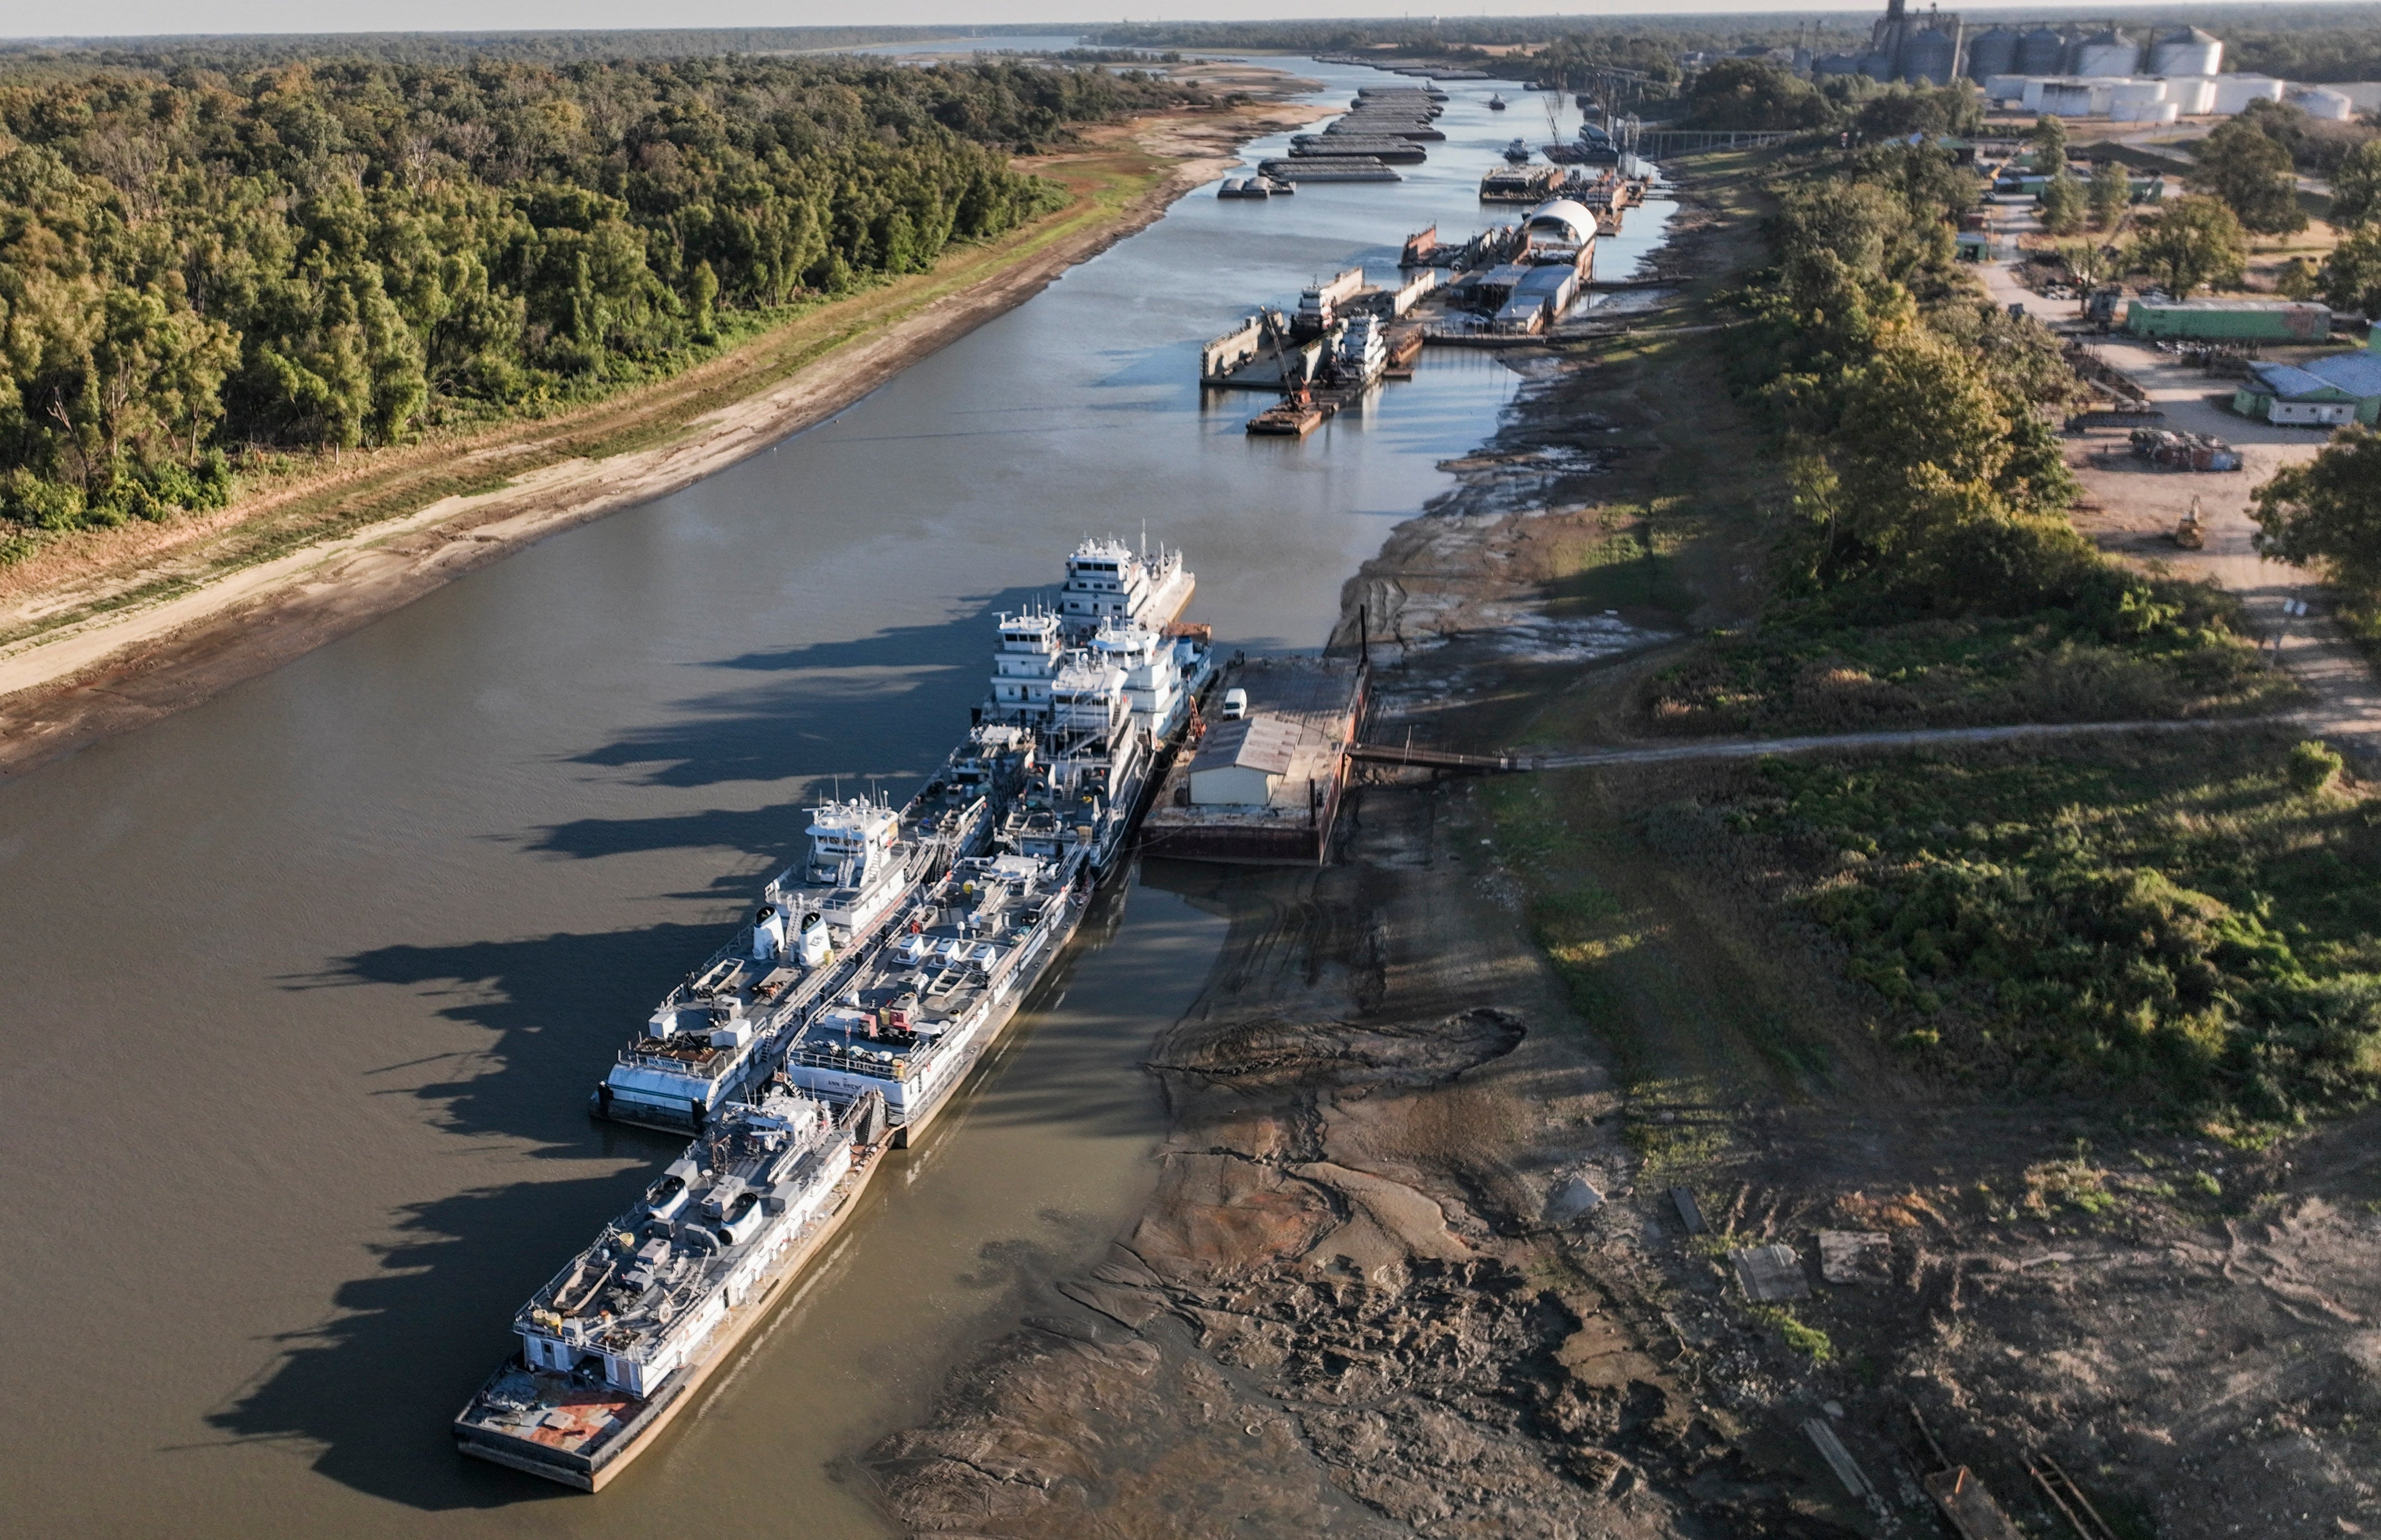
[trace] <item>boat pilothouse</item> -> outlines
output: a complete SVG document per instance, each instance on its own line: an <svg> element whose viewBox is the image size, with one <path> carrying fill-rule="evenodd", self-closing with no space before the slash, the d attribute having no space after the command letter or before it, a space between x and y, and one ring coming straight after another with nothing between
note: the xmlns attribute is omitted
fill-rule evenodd
<svg viewBox="0 0 2381 1540"><path fill-rule="evenodd" d="M727 1111L648 1188L641 1201L620 1216L522 1307L512 1323L522 1351L495 1373L454 1424L463 1451L591 1489L670 1416L749 1327L759 1308L836 1224L883 1144L883 1105L860 1097L843 1113L780 1084L757 1101Z"/></svg>
<svg viewBox="0 0 2381 1540"><path fill-rule="evenodd" d="M591 1111L612 1120L675 1131L691 1131L767 1077L771 1048L851 969L907 900L958 856L979 848L993 831L993 805L1020 781L1032 748L1015 730L978 729L954 754L943 772L901 812L864 797L833 801L812 808L804 858L768 883L749 923L657 1006L641 1035L623 1049L591 1099Z"/></svg>
<svg viewBox="0 0 2381 1540"><path fill-rule="evenodd" d="M909 914L902 928L803 1029L786 1052L782 1073L790 1085L840 1105L876 1091L885 1098L888 1118L905 1142L942 1107L1011 1018L1034 983L1072 936L1086 903L1092 846L1069 836L1054 854L1033 857L1011 852L964 859Z"/></svg>
<svg viewBox="0 0 2381 1540"><path fill-rule="evenodd" d="M1195 589L1195 577L1184 564L1181 552L1136 552L1121 540L1111 538L1084 540L1068 559L1068 579L1059 595L1059 621L1067 640L1078 640L1093 633L1104 621L1112 618L1161 631L1178 618Z"/></svg>

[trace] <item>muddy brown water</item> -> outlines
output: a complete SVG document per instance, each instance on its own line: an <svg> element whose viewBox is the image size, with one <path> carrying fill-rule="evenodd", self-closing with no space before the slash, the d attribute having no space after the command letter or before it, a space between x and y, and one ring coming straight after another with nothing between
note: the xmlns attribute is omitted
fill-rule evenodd
<svg viewBox="0 0 2381 1540"><path fill-rule="evenodd" d="M1228 646L1312 648L1330 630L1343 577L1449 479L1434 467L1488 435L1518 380L1491 358L1444 356L1300 445L1244 438L1251 398L1201 399L1196 349L1249 307L1356 261L1389 263L1408 230L1475 228L1477 170L1517 127L1465 100L1425 176L1253 206L1191 193L1166 218L828 422L683 493L553 539L201 707L0 786L0 1217L6 1528L18 1535L606 1534L715 1525L830 1537L884 1533L868 1494L841 1476L847 1457L926 1407L954 1361L1048 1301L1046 1280L1098 1248L1146 1197L1161 1115L1140 1056L1203 986L1225 926L1141 876L1125 879L961 1104L875 1183L863 1216L663 1445L596 1498L456 1457L445 1424L508 1346L509 1313L676 1151L669 1140L588 1122L582 1098L654 998L716 942L747 896L800 843L804 800L835 788L905 794L957 735L984 685L990 615L1056 587L1068 546L1094 529L1186 546L1202 584L1193 610ZM1608 275L1650 244L1652 221L1603 259ZM1313 67L1340 100L1373 72Z"/></svg>

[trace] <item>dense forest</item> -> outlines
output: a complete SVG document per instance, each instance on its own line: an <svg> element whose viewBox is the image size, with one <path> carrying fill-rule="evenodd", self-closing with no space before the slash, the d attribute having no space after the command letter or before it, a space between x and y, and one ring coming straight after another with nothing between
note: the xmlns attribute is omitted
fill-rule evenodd
<svg viewBox="0 0 2381 1540"><path fill-rule="evenodd" d="M343 447L399 442L428 421L541 408L678 369L717 345L726 319L929 266L949 242L996 236L1052 205L1056 190L1007 164L1081 123L1187 100L1190 92L1142 75L995 60L921 69L844 57L417 67L350 58L223 71L203 67L0 70L0 519L52 529L216 503L228 493L228 450L253 445Z"/></svg>
<svg viewBox="0 0 2381 1540"><path fill-rule="evenodd" d="M1397 18L1265 22L1126 22L1091 30L1087 41L1116 46L1338 51L1378 49L1417 58L1458 60L1525 77L1585 64L1639 69L1666 81L1678 79L1677 54L1801 45L1815 52L1861 51L1868 32L1868 18L1838 11L1730 15ZM2180 6L2119 21L2136 35L2181 24L2207 28L2228 41L2228 67L2310 82L2381 79L2381 5ZM2107 12L2057 6L2023 13L2027 26L2043 20L2073 27L2107 25ZM1971 30L1992 23L1989 12L1969 15ZM1528 49L1523 55L1489 55L1486 49Z"/></svg>
<svg viewBox="0 0 2381 1540"><path fill-rule="evenodd" d="M0 42L0 63L46 59L84 68L99 64L154 68L200 67L235 70L336 58L394 64L462 66L498 62L556 64L812 53L889 43L918 43L947 39L959 30L948 27L816 27L448 32L372 32L241 34L79 39L69 37ZM1008 25L967 28L972 38L1045 34L1044 25Z"/></svg>

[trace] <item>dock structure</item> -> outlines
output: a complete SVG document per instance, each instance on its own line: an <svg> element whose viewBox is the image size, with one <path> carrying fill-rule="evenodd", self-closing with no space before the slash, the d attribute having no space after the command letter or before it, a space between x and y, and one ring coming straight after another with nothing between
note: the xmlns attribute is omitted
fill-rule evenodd
<svg viewBox="0 0 2381 1540"><path fill-rule="evenodd" d="M1245 690L1248 714L1238 720L1197 722L1142 825L1142 848L1147 855L1235 864L1310 865L1326 860L1355 744L1369 704L1370 666L1357 661L1302 658L1269 658L1238 661L1220 683L1220 688Z"/></svg>

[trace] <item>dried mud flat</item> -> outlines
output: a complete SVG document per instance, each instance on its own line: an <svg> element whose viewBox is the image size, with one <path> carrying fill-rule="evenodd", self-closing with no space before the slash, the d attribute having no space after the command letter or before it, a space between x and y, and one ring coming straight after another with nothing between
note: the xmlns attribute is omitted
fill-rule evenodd
<svg viewBox="0 0 2381 1540"><path fill-rule="evenodd" d="M1365 786L1337 864L1312 872L1172 867L1151 878L1230 916L1232 933L1199 1004L1151 1050L1173 1118L1156 1196L1100 1267L1058 1285L1037 1316L958 1371L929 1421L884 1439L856 1464L906 1531L930 1536L1791 1536L1951 1534L1920 1482L1939 1464L1916 1420L2033 1535L2073 1534L2031 1479L2029 1458L2055 1458L2122 1540L2381 1534L2381 1115L2253 1151L2117 1121L2104 1108L1984 1100L1917 1081L1875 1043L1873 1010L1820 937L1783 917L1782 876L1697 818L1736 767L1608 772L1569 783L1613 829L1593 877L1640 936L1587 996L1571 996L1530 936L1528 854L1505 851L1482 782ZM1546 353L1497 439L1463 463L1458 490L1399 529L1349 587L1338 642L1370 631L1386 732L1491 743L1554 697L1627 683L1677 635L1743 604L1725 571L1706 576L1701 610L1580 612L1557 581L1564 543L1607 537L1625 516L1598 489L1642 469L1643 401L1600 394L1592 357ZM1799 1300L1750 1300L1736 1252L1776 1245ZM1705 1229L1691 1234L1672 1188L1691 1193Z"/></svg>

